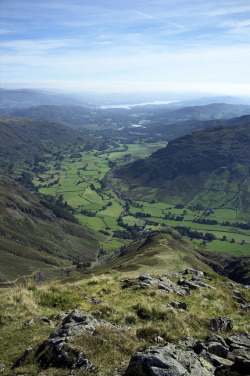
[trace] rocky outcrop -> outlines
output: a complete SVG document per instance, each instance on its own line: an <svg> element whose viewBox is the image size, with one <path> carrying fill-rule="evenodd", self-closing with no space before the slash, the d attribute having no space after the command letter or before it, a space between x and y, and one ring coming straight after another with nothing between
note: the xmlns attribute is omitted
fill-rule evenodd
<svg viewBox="0 0 250 376"><path fill-rule="evenodd" d="M137 375L144 376L210 376L215 375L219 376L232 374L246 375L250 375L250 336L247 334L234 334L224 339L220 335L211 334L206 339L204 343L192 338L181 340L173 344L167 343L162 347L151 347L137 352L131 359L124 376L133 376Z"/></svg>
<svg viewBox="0 0 250 376"><path fill-rule="evenodd" d="M125 288L130 288L137 289L146 288L152 286L157 286L161 292L171 293L175 293L180 296L190 295L190 290L202 288L216 289L215 288L204 282L204 275L202 271L190 269L186 269L185 271L180 274L175 274L174 277L180 277L177 284L173 282L165 276L156 277L152 277L148 274L142 274L137 278L133 278L125 280L122 287ZM191 274L193 279L190 279L182 275L186 275Z"/></svg>
<svg viewBox="0 0 250 376"><path fill-rule="evenodd" d="M84 352L70 346L71 340L72 337L82 332L86 332L90 334L93 334L96 328L101 326L116 329L125 329L129 330L131 328L125 327L119 327L111 324L111 323L101 320L99 321L89 314L82 314L77 309L71 312L63 319L61 327L57 329L51 334L49 339L44 342L37 352L36 356L37 360L45 366L67 367L72 370L76 368L82 370L87 370L93 372L97 371L97 367L93 365Z"/></svg>
<svg viewBox="0 0 250 376"><path fill-rule="evenodd" d="M189 294L189 288L183 287L181 287L176 284L169 279L165 277L154 278L147 274L143 274L138 277L139 278L134 278L125 280L122 287L125 288L130 288L139 289L148 287L152 286L156 286L162 292L170 293L175 293L180 296L184 296L188 294Z"/></svg>
<svg viewBox="0 0 250 376"><path fill-rule="evenodd" d="M212 331L220 333L221 332L230 332L233 328L233 321L231 318L227 317L216 317L211 320L210 329Z"/></svg>

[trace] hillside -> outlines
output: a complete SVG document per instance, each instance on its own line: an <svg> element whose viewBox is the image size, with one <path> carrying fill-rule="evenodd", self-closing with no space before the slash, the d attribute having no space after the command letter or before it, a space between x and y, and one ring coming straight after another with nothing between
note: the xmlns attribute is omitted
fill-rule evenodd
<svg viewBox="0 0 250 376"><path fill-rule="evenodd" d="M177 272L175 268L169 272L159 273L157 269L152 273L122 273L111 270L99 275L84 275L76 281L73 278L39 286L28 282L22 286L1 291L0 321L1 329L0 351L1 355L1 371L5 375L19 374L45 376L89 375L126 376L170 375L187 376L233 376L248 375L250 338L247 333L249 329L249 289L208 271L190 269Z"/></svg>
<svg viewBox="0 0 250 376"><path fill-rule="evenodd" d="M157 188L157 197L162 200L166 197L176 203L180 202L184 204L198 202L208 207L223 207L226 203L230 207L242 209L246 217L250 218L249 205L249 179L250 143L250 117L245 117L243 127L239 118L239 126L220 126L206 129L177 139L169 143L167 147L159 150L146 159L137 161L116 171L115 176L125 180L130 184L131 192L127 194L135 197L140 191L139 187L144 187L146 192L148 186Z"/></svg>
<svg viewBox="0 0 250 376"><path fill-rule="evenodd" d="M82 132L75 131L57 121L51 120L31 120L23 118L0 116L0 172L10 175L19 171L22 172L28 169L33 165L34 161L44 158L45 154L50 157L59 153L67 148L74 148L75 152L86 147L92 147L97 145L101 142L90 136L86 135Z"/></svg>
<svg viewBox="0 0 250 376"><path fill-rule="evenodd" d="M94 260L99 247L98 242L95 238L94 232L85 227L56 217L51 211L41 204L38 198L12 180L2 175L0 177L0 273L2 282L12 278L12 280L39 270L43 274L49 274L53 275L53 269L59 267L71 266L72 262L77 263L90 262Z"/></svg>
<svg viewBox="0 0 250 376"><path fill-rule="evenodd" d="M149 273L179 272L185 269L201 269L208 272L215 271L220 274L228 277L237 282L246 284L250 284L250 276L249 257L233 257L228 254L209 251L205 248L197 245L188 240L183 237L176 231L171 228L155 231L148 234L146 238L139 241L135 241L128 246L123 248L113 256L100 260L100 266L92 268L96 274L102 273L111 269L119 271L121 273L128 273L135 274L148 272Z"/></svg>

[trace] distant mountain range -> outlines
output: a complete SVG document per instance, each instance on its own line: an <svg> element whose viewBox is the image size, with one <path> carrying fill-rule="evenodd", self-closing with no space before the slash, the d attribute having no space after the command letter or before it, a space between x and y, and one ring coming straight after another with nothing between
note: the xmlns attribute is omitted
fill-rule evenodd
<svg viewBox="0 0 250 376"><path fill-rule="evenodd" d="M130 184L132 195L137 187L153 187L158 189L158 197L169 201L187 203L192 202L198 202L215 207L220 207L227 202L231 202L232 207L241 208L247 217L250 218L249 172L250 164L250 115L228 121L216 127L209 128L171 141L166 148L160 149L145 160L139 160L116 171L115 176L125 180Z"/></svg>
<svg viewBox="0 0 250 376"><path fill-rule="evenodd" d="M69 95L54 93L49 91L43 90L36 90L26 89L12 90L0 89L0 108L10 109L13 108L25 108L38 105L83 105L89 103L82 100L80 100Z"/></svg>
<svg viewBox="0 0 250 376"><path fill-rule="evenodd" d="M219 120L232 118L250 114L250 106L246 105L234 105L219 103L181 108L176 108L165 106L140 106L129 109L93 109L80 106L63 106L47 105L35 106L28 108L12 109L0 109L0 113L4 115L8 115L33 119L53 119L73 128L82 129L87 129L94 132L97 136L108 137L117 137L136 138L154 137L169 141L197 130L202 129L220 124ZM213 119L215 123L205 123ZM138 128L132 128L135 122Z"/></svg>

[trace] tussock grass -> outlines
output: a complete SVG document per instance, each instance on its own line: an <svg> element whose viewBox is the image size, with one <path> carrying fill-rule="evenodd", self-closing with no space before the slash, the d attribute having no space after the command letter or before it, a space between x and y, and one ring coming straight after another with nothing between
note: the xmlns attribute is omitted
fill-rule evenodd
<svg viewBox="0 0 250 376"><path fill-rule="evenodd" d="M126 360L139 348L140 344L134 331L128 330L108 328L99 326L92 335L85 333L80 334L74 338L73 344L78 348L85 352L85 353L89 359L95 359L95 364L98 364L100 372L104 372L108 375L112 375L114 368L119 366L121 362Z"/></svg>
<svg viewBox="0 0 250 376"><path fill-rule="evenodd" d="M12 364L21 357L27 347L38 348L54 329L47 324L38 320L38 316L44 316L61 325L57 314L80 307L83 313L90 313L98 319L105 320L120 327L116 329L103 327L97 328L93 336L83 332L73 339L73 346L83 350L92 363L99 366L100 374L113 375L114 368L120 366L121 362L128 361L130 357L138 348L154 344L155 337L160 336L167 341L173 341L181 338L194 337L202 340L210 333L209 326L211 319L217 316L227 316L232 318L234 322L234 331L239 332L250 331L248 312L239 311L237 303L232 298L233 293L227 279L211 275L212 279L206 283L217 289L202 288L198 290L193 290L189 296L182 297L157 291L156 287L150 287L142 289L122 288L124 276L120 276L118 272L112 272L108 274L94 275L74 283L64 283L56 282L41 286L36 286L30 282L23 287L11 288L2 292L0 302L0 321L1 339L0 346L1 360L6 366L7 372L11 373L10 369ZM58 371L54 369L40 370L33 355L24 367L19 367L16 372L20 374L47 376L64 375L64 369ZM175 299L187 302L187 311L168 308L167 304ZM234 287L241 292L247 300L250 300L250 291L245 289L240 284ZM90 298L97 298L104 301L100 304L93 304ZM26 320L35 319L31 326L25 324ZM121 329L125 326L131 329Z"/></svg>

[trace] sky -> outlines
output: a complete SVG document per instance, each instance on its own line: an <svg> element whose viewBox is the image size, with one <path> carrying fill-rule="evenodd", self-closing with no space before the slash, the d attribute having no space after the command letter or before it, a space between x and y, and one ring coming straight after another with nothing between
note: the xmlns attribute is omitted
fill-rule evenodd
<svg viewBox="0 0 250 376"><path fill-rule="evenodd" d="M27 88L55 88L63 90L71 90L101 92L196 92L250 96L250 0L244 0L41 0L0 0L0 87Z"/></svg>

